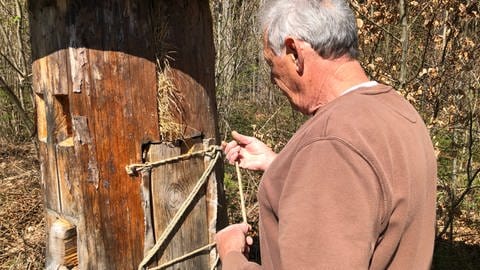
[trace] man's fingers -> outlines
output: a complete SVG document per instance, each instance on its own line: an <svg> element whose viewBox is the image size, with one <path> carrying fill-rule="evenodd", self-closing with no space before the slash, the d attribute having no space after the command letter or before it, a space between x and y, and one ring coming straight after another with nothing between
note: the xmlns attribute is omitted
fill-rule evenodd
<svg viewBox="0 0 480 270"><path fill-rule="evenodd" d="M240 146L235 146L235 147L231 149L227 152L226 153L226 159L231 163L229 164L233 164L238 158L240 150L241 149Z"/></svg>
<svg viewBox="0 0 480 270"><path fill-rule="evenodd" d="M232 149L233 148L239 145L238 144L236 141L232 141L228 143L227 143L224 149L225 153L227 153L228 154Z"/></svg>
<svg viewBox="0 0 480 270"><path fill-rule="evenodd" d="M237 160L239 156L238 152L232 152L229 157L227 157L228 160L230 165L234 165Z"/></svg>
<svg viewBox="0 0 480 270"><path fill-rule="evenodd" d="M241 144L245 145L250 143L253 142L254 138L252 137L246 136L239 133L235 131L232 131L232 136L234 140Z"/></svg>
<svg viewBox="0 0 480 270"><path fill-rule="evenodd" d="M240 223L242 224L238 224L244 234L246 234L252 229L251 225L250 225L247 223Z"/></svg>
<svg viewBox="0 0 480 270"><path fill-rule="evenodd" d="M247 236L246 238L246 242L248 246L254 245L253 244L253 238L251 236Z"/></svg>
<svg viewBox="0 0 480 270"><path fill-rule="evenodd" d="M245 223L240 223L236 224L230 225L220 231L217 235L221 235L222 233L226 233L226 232L238 230L244 234L246 235L251 229L251 227L249 224Z"/></svg>
<svg viewBox="0 0 480 270"><path fill-rule="evenodd" d="M251 230L251 226L245 223L240 224L235 224L228 226L220 231L215 235L215 241L217 245L217 250L219 254L221 259L225 258L225 255L232 251L246 252L248 254L249 247L249 243L253 243L253 240L249 240L247 236L248 231Z"/></svg>

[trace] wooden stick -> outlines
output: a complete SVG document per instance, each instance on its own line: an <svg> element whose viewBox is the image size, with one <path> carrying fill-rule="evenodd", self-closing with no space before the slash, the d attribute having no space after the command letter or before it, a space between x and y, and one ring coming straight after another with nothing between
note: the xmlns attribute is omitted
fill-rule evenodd
<svg viewBox="0 0 480 270"><path fill-rule="evenodd" d="M237 177L239 189L239 193L241 202L241 208L242 218L244 223L247 223L247 217L245 203L243 189L242 179L240 170L238 162L235 162Z"/></svg>

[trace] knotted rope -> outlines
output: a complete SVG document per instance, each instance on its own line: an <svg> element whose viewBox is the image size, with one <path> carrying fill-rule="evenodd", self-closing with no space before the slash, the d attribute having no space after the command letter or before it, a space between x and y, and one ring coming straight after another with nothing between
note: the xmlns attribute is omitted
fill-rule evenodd
<svg viewBox="0 0 480 270"><path fill-rule="evenodd" d="M167 239L171 234L200 190L205 183L212 172L214 167L221 155L223 149L219 146L213 145L207 149L181 155L153 162L148 162L141 164L133 164L126 166L126 172L130 175L143 171L149 171L154 167L173 162L188 159L195 156L204 155L211 157L210 163L190 193L165 229L160 237L153 247L149 250L139 265L137 270L142 270L146 269L146 266L157 253ZM163 264L159 266L152 267L150 270L157 270L165 268L201 252L215 248L216 243L211 243ZM241 174L238 162L235 163L238 182L242 216L244 223L247 223L247 219ZM214 263L212 265L210 270L214 270L218 264L220 258L217 253Z"/></svg>
<svg viewBox="0 0 480 270"><path fill-rule="evenodd" d="M203 185L204 185L212 172L214 167L221 155L222 150L220 146L210 146L208 149L194 152L158 161L141 164L133 164L126 167L127 173L134 174L137 172L145 170L151 170L153 167L172 162L191 158L192 156L205 155L213 157L206 169L198 181L173 218L162 233L155 245L149 250L142 261L138 266L138 270L146 269L146 266L157 253L160 248L171 234L176 226L184 215ZM205 250L210 250L215 246L215 242L207 245L178 258L156 267L150 269L161 269L176 263ZM213 270L219 262L218 254L217 257L211 269Z"/></svg>
<svg viewBox="0 0 480 270"><path fill-rule="evenodd" d="M161 165L178 161L183 160L189 159L195 156L200 156L206 154L212 156L214 152L222 151L222 148L219 146L213 145L205 150L201 150L169 158L157 161L138 164L133 164L126 166L126 170L129 175L133 175L138 172L144 170L150 170L154 167L157 167Z"/></svg>
<svg viewBox="0 0 480 270"><path fill-rule="evenodd" d="M195 250L177 258L163 264L162 265L150 268L149 270L159 270L165 268L190 257L199 253L206 250L210 250L216 246L216 243L212 243L205 246ZM219 258L217 254L216 259L211 269L212 270L217 266Z"/></svg>

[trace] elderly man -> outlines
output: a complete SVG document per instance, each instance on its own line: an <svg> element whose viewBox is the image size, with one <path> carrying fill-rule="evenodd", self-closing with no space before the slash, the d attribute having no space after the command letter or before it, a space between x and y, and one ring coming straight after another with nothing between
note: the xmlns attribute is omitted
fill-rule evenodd
<svg viewBox="0 0 480 270"><path fill-rule="evenodd" d="M227 158L231 163L238 162L242 168L265 171L259 187L261 266L248 261L245 255L252 240L246 236L249 229L247 224L231 225L218 233L216 239L224 270L237 269L429 269L433 252L435 220L436 162L432 145L427 129L415 109L390 87L369 80L357 59L357 34L355 19L345 0L279 0L267 2L261 14L262 26L264 33L264 56L271 69L272 80L288 98L295 108L311 117L294 135L278 155L257 139L233 132L233 141L224 146Z"/></svg>

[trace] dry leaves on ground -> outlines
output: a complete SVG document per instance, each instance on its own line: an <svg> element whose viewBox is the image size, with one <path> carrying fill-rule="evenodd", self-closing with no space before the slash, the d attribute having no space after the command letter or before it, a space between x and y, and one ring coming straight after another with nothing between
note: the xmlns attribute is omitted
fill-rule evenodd
<svg viewBox="0 0 480 270"><path fill-rule="evenodd" d="M36 151L33 144L24 145L20 146L16 145L0 144L0 270L7 269L44 269L45 235L45 225L38 167L38 161Z"/></svg>

